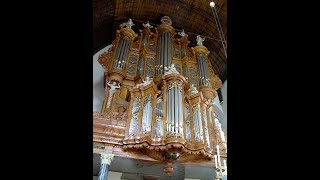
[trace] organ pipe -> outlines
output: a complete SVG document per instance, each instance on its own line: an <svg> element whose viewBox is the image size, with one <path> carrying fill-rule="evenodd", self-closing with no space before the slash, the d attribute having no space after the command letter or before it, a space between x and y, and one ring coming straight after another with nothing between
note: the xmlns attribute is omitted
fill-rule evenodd
<svg viewBox="0 0 320 180"><path fill-rule="evenodd" d="M125 69L125 67L127 60L127 56L129 51L129 47L130 45L128 41L126 39L126 44L124 53L122 61L122 67L120 68Z"/></svg>
<svg viewBox="0 0 320 180"><path fill-rule="evenodd" d="M169 33L167 33L168 41L168 57L167 62L168 68L172 63L172 41L171 37Z"/></svg>
<svg viewBox="0 0 320 180"><path fill-rule="evenodd" d="M175 132L178 133L179 121L179 104L180 106L179 99L178 89L179 88L175 87L175 93L176 91L175 98L174 96L176 102L173 106L175 107L175 112L176 110L175 115L176 113L175 122Z"/></svg>
<svg viewBox="0 0 320 180"><path fill-rule="evenodd" d="M120 48L119 54L119 58L117 64L118 69L120 67L120 63L118 63L122 61L122 57L124 53L123 52L125 44L125 40L123 38L122 40L122 44Z"/></svg>
<svg viewBox="0 0 320 180"><path fill-rule="evenodd" d="M123 28L117 40L118 45L111 50L113 54L107 64L107 75L108 80L116 81L130 90L130 102L128 106L135 106L134 108L126 107L119 103L120 91L116 89L117 97L116 94L112 100L114 109L110 108L110 111L117 110L121 106L128 110L128 117L126 133L129 133L133 143L139 142L139 138L150 137L150 139L143 139L151 142L150 145L154 143L160 146L167 142L165 138L170 138L178 142L177 137L181 144L189 144L189 147L197 147L191 144L196 142L199 146L205 144L210 148L210 143L215 144L209 140L216 139L213 137L210 138L211 134L208 126L212 120L212 114L213 108L205 107L209 99L205 97L205 90L216 89L216 86L206 87L206 80L213 77L212 71L207 72L211 67L206 64L208 51L204 46L197 46L193 48L188 47L188 40L186 36L181 41L176 39L174 29L168 25L159 25L162 27L157 28L155 33L150 33L149 37L145 31L141 31L142 38L135 38L129 37L131 30ZM154 79L148 84L144 75L150 73L148 72L155 67L155 73L151 73L149 77ZM192 88L187 84L195 84L197 92L190 95L188 91ZM131 72L138 72L135 77L127 76L127 71L129 67ZM175 56L175 48L180 49L177 47L181 47L181 56ZM150 45L154 43L157 47L152 51L148 48L142 48ZM130 66L127 65L127 61L132 58L140 60L130 62ZM199 83L193 83L197 81L197 77L200 77ZM164 71L164 67L168 67L169 71ZM153 61L153 65L150 64L149 61ZM117 68L113 72L111 68ZM179 71L174 67L180 67ZM193 54L188 52L193 50ZM139 97L139 102L137 102L137 97ZM162 101L158 101L161 96ZM124 144L129 142L124 140ZM122 69L126 71L121 72ZM136 107L138 105L142 107ZM201 147L196 148L201 149Z"/></svg>

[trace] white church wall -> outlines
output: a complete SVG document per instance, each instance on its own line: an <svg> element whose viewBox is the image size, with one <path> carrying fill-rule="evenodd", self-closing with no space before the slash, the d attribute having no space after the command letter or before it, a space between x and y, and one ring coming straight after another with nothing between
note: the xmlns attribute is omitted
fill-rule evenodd
<svg viewBox="0 0 320 180"><path fill-rule="evenodd" d="M223 115L224 113L221 123L221 125L224 132L227 132L227 79L223 84L222 88L221 86L221 91L223 99L223 103L221 104L223 111Z"/></svg>
<svg viewBox="0 0 320 180"><path fill-rule="evenodd" d="M93 112L100 112L104 98L104 89L103 84L104 74L104 70L97 60L98 60L99 55L103 53L113 46L111 45L109 45L97 52L93 57Z"/></svg>

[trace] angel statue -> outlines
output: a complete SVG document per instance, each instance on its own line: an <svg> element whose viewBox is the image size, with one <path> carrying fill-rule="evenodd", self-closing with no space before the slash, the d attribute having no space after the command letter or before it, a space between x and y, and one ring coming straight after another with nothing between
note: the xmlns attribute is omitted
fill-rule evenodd
<svg viewBox="0 0 320 180"><path fill-rule="evenodd" d="M195 88L194 84L191 84L191 86L189 90L189 94L190 96L195 94L199 92L198 91L196 87Z"/></svg>
<svg viewBox="0 0 320 180"><path fill-rule="evenodd" d="M111 84L110 85L110 81L106 84L109 86L110 86L109 94L107 104L107 108L111 107L110 106L113 95L117 88L118 90L120 87L120 82L118 86L117 87L116 82L114 82Z"/></svg>
<svg viewBox="0 0 320 180"><path fill-rule="evenodd" d="M149 84L153 81L153 79L149 77L146 77L146 78L145 82L142 78L143 83L141 83L141 86L145 86Z"/></svg>
<svg viewBox="0 0 320 180"><path fill-rule="evenodd" d="M197 42L198 47L199 46L203 46L202 42L206 39L205 38L201 38L200 35L198 35L196 40Z"/></svg>

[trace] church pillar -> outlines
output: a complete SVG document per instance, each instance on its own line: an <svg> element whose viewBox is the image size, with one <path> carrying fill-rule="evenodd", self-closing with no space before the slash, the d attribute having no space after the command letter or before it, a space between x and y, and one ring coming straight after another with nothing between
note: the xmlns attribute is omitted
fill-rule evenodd
<svg viewBox="0 0 320 180"><path fill-rule="evenodd" d="M98 178L98 180L107 180L108 174L109 164L110 166L112 159L113 161L114 154L101 154L101 163L100 170Z"/></svg>

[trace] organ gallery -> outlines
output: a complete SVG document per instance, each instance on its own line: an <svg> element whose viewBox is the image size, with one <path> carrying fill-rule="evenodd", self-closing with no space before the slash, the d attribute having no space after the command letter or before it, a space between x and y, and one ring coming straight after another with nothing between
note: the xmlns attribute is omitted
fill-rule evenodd
<svg viewBox="0 0 320 180"><path fill-rule="evenodd" d="M221 81L214 71L208 58L209 50L202 44L206 39L198 35L192 39L188 39L188 35L183 31L176 31L169 16L163 16L159 26L154 27L147 22L143 23L143 28L136 33L131 28L136 25L131 19L121 24L112 43L112 47L98 57L99 64L104 68L105 94L101 111L93 114L93 138L95 151L108 152L120 156L138 159L157 161L164 164L164 172L170 175L174 171L173 163L203 162L210 163L214 166L220 166L227 158L226 136L222 130L219 118L214 109L215 98L218 98L217 91L222 85ZM197 45L190 48L190 41L195 41Z"/></svg>

